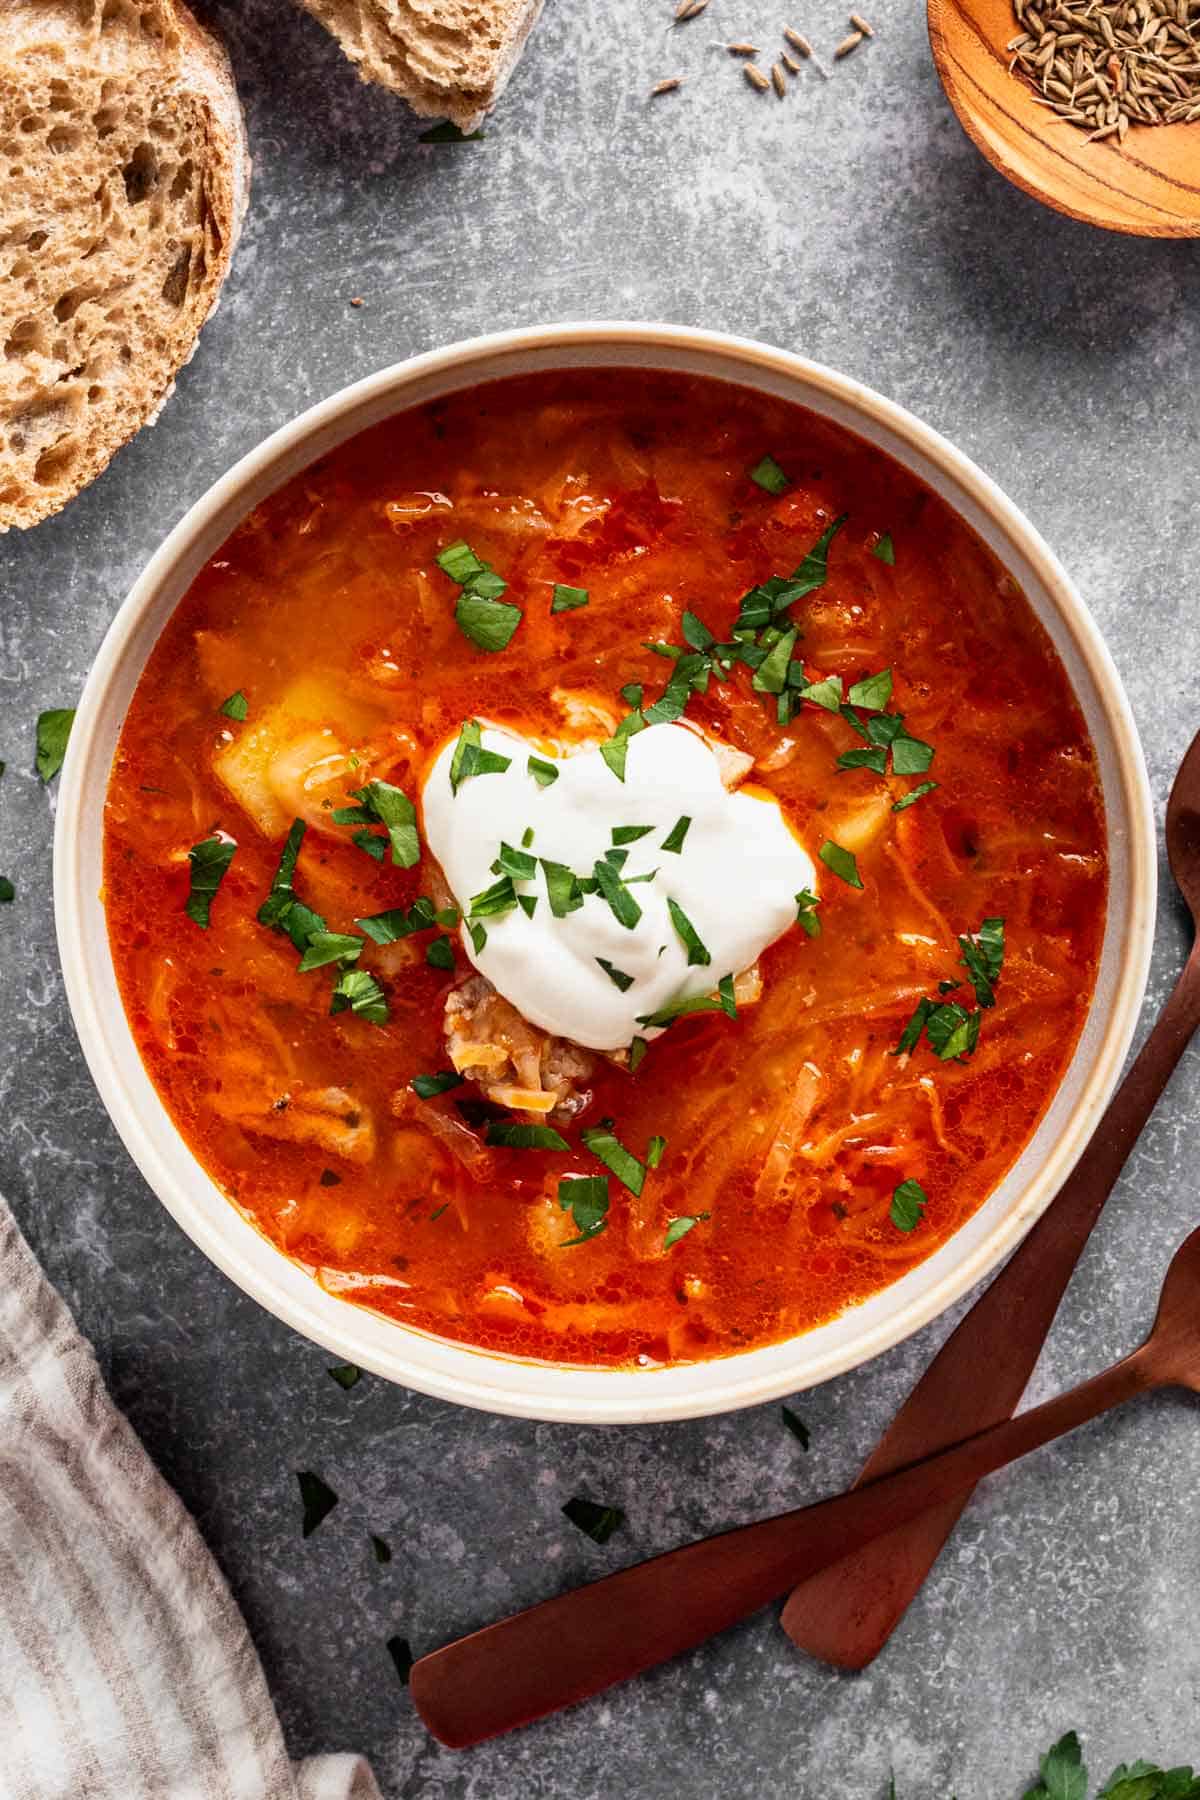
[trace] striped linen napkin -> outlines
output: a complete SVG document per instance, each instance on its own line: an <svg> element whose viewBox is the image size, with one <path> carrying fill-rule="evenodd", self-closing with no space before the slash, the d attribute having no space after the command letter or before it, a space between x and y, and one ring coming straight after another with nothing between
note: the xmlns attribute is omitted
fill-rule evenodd
<svg viewBox="0 0 1200 1800"><path fill-rule="evenodd" d="M382 1800L366 1760L350 1754L319 1757L291 1764L256 1654L225 1582L180 1501L155 1470L128 1423L111 1404L91 1353L0 1200L0 1800Z"/></svg>

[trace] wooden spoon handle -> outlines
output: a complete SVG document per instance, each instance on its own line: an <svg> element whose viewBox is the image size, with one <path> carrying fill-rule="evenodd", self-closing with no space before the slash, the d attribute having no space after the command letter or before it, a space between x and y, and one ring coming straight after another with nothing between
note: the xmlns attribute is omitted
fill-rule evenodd
<svg viewBox="0 0 1200 1800"><path fill-rule="evenodd" d="M859 1482L871 1481L1008 1417L1020 1400L1078 1260L1108 1196L1169 1077L1200 1021L1200 957L1194 951L1147 1039L1064 1187L995 1281L974 1304L922 1377L863 1469ZM919 1589L971 1496L968 1488L943 1505L795 1590L783 1610L782 1623L794 1642L809 1653L842 1668L861 1669L880 1652Z"/></svg>
<svg viewBox="0 0 1200 1800"><path fill-rule="evenodd" d="M683 1547L566 1594L459 1640L416 1662L410 1676L411 1689L418 1711L432 1733L451 1748L463 1748L572 1704L682 1652L766 1604L788 1586L849 1555L875 1537L1007 1463L1154 1384L1148 1361L1139 1352L1083 1386L911 1468L818 1504Z"/></svg>

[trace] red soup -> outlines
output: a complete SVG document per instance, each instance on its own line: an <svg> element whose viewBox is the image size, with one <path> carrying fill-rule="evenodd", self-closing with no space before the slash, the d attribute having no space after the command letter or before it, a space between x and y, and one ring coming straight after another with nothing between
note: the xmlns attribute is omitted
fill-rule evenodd
<svg viewBox="0 0 1200 1800"><path fill-rule="evenodd" d="M884 454L796 407L723 384L639 371L539 375L498 383L394 417L316 464L252 513L197 578L146 665L121 735L107 798L105 904L122 995L146 1068L191 1151L258 1229L332 1291L424 1331L498 1352L586 1365L666 1364L742 1351L800 1333L885 1287L936 1249L980 1206L1027 1143L1068 1064L1090 1003L1106 911L1106 845L1095 758L1078 706L1048 638L1010 577L954 512ZM668 830L675 766L700 764L708 814ZM427 840L472 819L454 854L486 869L470 893Z"/></svg>

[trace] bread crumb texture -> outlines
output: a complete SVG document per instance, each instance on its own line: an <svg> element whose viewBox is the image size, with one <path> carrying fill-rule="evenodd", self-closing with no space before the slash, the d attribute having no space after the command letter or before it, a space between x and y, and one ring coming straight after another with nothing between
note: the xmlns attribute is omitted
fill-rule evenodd
<svg viewBox="0 0 1200 1800"><path fill-rule="evenodd" d="M475 128L498 99L541 8L541 0L300 0L303 5L334 35L363 78L398 91L419 115L449 119L466 131Z"/></svg>
<svg viewBox="0 0 1200 1800"><path fill-rule="evenodd" d="M59 509L104 468L116 450L159 412L220 293L244 214L250 174L244 123L225 53L176 0L1 0L0 13L0 528L31 526Z"/></svg>

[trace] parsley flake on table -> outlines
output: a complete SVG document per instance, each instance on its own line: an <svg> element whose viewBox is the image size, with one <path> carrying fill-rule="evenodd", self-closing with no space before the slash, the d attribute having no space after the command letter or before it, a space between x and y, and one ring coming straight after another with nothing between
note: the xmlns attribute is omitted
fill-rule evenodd
<svg viewBox="0 0 1200 1800"><path fill-rule="evenodd" d="M811 1435L808 1427L793 1410L784 1404L781 1408L782 1423L797 1440L806 1452L810 1447Z"/></svg>
<svg viewBox="0 0 1200 1800"><path fill-rule="evenodd" d="M48 783L62 768L71 731L76 715L74 708L46 710L39 715L36 722L36 769L44 784Z"/></svg>
<svg viewBox="0 0 1200 1800"><path fill-rule="evenodd" d="M410 1676L415 1660L408 1639L395 1634L386 1641L386 1647L400 1682L406 1688L409 1684ZM431 134L423 134L427 140Z"/></svg>
<svg viewBox="0 0 1200 1800"><path fill-rule="evenodd" d="M211 837L192 846L187 853L190 867L189 892L184 908L186 915L203 930L209 928L212 903L233 859L238 844L231 837L221 835Z"/></svg>
<svg viewBox="0 0 1200 1800"><path fill-rule="evenodd" d="M299 1487L303 1510L302 1535L306 1539L315 1531L338 1503L338 1495L313 1471L297 1471L296 1476Z"/></svg>
<svg viewBox="0 0 1200 1800"><path fill-rule="evenodd" d="M15 897L15 886L11 879L0 875L0 903L7 904L12 903Z"/></svg>
<svg viewBox="0 0 1200 1800"><path fill-rule="evenodd" d="M351 1364L332 1366L327 1371L329 1375L344 1391L348 1391L358 1384L363 1372L357 1365Z"/></svg>
<svg viewBox="0 0 1200 1800"><path fill-rule="evenodd" d="M393 1559L393 1553L387 1540L373 1533L369 1536L376 1563L382 1565L390 1564Z"/></svg>
<svg viewBox="0 0 1200 1800"><path fill-rule="evenodd" d="M596 1543L604 1545L624 1521L625 1515L621 1508L594 1502L585 1498L576 1496L568 1500L561 1509L565 1516L581 1531Z"/></svg>

